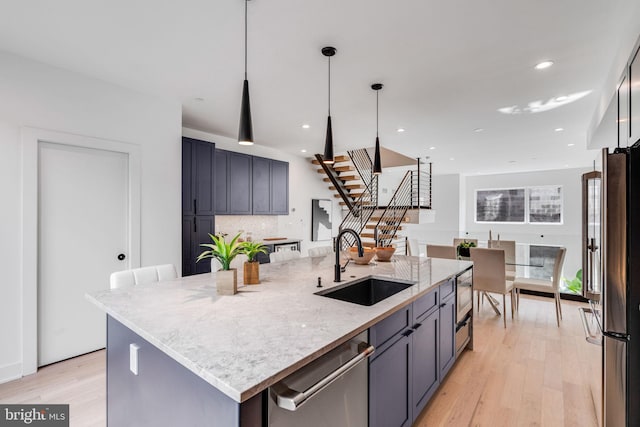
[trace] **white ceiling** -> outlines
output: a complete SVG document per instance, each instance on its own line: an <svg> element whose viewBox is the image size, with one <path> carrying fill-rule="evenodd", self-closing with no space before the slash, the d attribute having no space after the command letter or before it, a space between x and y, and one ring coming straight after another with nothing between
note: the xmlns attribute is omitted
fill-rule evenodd
<svg viewBox="0 0 640 427"><path fill-rule="evenodd" d="M588 166L597 154L586 150L586 132L621 37L631 21L640 19L638 0L304 0L253 0L249 2L249 82L256 143L302 155L299 150L307 148L309 154L322 151L327 109L327 62L319 50L328 44L338 49L332 61L332 115L336 152L373 145L375 134L375 94L369 84L381 81L385 86L380 95L380 137L382 145L412 157L432 156L435 173L486 173ZM237 132L243 68L243 0L187 0L179 1L133 0L88 1L84 0L1 0L0 5L0 49L141 91L182 101L184 126L233 138ZM585 91L592 92L574 102L549 111L508 115L496 111L501 107L525 107L531 102L548 100ZM544 59L554 59L555 66L538 72L532 66Z"/></svg>

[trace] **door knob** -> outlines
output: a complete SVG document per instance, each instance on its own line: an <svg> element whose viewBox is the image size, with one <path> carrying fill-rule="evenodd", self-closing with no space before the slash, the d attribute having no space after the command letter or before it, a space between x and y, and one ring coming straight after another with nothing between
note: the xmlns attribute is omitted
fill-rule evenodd
<svg viewBox="0 0 640 427"><path fill-rule="evenodd" d="M125 259L126 258L125 254L122 253L118 255L117 258L117 259L121 261Z"/></svg>

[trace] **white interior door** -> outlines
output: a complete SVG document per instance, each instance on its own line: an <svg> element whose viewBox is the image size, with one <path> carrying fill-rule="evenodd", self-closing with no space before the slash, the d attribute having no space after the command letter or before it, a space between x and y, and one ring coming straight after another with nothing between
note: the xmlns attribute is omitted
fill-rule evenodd
<svg viewBox="0 0 640 427"><path fill-rule="evenodd" d="M128 268L128 154L111 151L44 142L38 142L38 191L38 367L105 347L106 335L105 314L85 299L85 293L109 288L109 276L111 272ZM119 261L118 254L124 254L126 258Z"/></svg>

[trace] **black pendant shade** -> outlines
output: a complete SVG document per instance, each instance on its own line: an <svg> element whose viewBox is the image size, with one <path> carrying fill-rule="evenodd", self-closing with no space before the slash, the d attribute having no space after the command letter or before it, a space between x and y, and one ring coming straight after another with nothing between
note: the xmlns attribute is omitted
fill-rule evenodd
<svg viewBox="0 0 640 427"><path fill-rule="evenodd" d="M240 145L253 145L253 132L252 123L248 80L244 80L241 103L240 124L239 122L238 141Z"/></svg>
<svg viewBox="0 0 640 427"><path fill-rule="evenodd" d="M247 77L247 30L248 26L247 19L247 4L248 0L245 0L245 28L244 40L245 44L244 49L244 79L242 96L241 101L241 107L238 136L238 143L241 145L254 145L250 102L249 89L249 85Z"/></svg>
<svg viewBox="0 0 640 427"><path fill-rule="evenodd" d="M377 135L375 145L374 159L373 168L373 173L376 174L381 174L382 172L380 149L379 137Z"/></svg>
<svg viewBox="0 0 640 427"><path fill-rule="evenodd" d="M380 145L378 133L378 114L379 110L378 105L378 97L379 91L384 86L380 83L376 83L371 86L372 89L376 91L376 137L374 157L373 168L373 174L382 174L381 158L380 149Z"/></svg>
<svg viewBox="0 0 640 427"><path fill-rule="evenodd" d="M324 152L323 157L323 163L328 164L332 164L335 162L334 157L333 142L332 129L330 108L331 94L331 77L330 58L335 55L336 51L335 47L324 47L321 51L323 55L328 58L328 114L326 135Z"/></svg>
<svg viewBox="0 0 640 427"><path fill-rule="evenodd" d="M326 137L323 158L323 162L329 164L333 164L334 162L333 140L332 135L332 131L331 116L328 116L327 123Z"/></svg>

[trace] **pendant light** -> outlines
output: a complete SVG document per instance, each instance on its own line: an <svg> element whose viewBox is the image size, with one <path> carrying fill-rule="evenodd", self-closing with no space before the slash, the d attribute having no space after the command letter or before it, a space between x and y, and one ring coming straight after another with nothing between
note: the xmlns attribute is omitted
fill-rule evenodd
<svg viewBox="0 0 640 427"><path fill-rule="evenodd" d="M240 121L239 125L238 142L241 145L253 145L253 134L249 92L249 85L247 77L247 6L248 0L245 0L245 32L244 62L245 66L244 73L244 79L241 103Z"/></svg>
<svg viewBox="0 0 640 427"><path fill-rule="evenodd" d="M373 169L373 173L377 175L382 173L381 160L380 150L379 135L379 99L378 101L379 90L383 88L383 84L379 83L376 83L371 86L372 89L376 91L376 136L374 158Z"/></svg>
<svg viewBox="0 0 640 427"><path fill-rule="evenodd" d="M331 79L330 81L331 72L330 61L331 57L335 55L336 51L335 47L323 47L322 50L322 54L328 58L328 114L326 136L323 160L324 164L333 164L335 160L334 159L332 129L330 108L331 96Z"/></svg>

